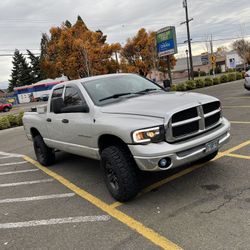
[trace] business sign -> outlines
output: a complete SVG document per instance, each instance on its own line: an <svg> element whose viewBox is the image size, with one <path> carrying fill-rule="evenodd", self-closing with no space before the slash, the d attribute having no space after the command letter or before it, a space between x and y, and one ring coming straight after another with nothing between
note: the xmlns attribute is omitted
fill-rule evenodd
<svg viewBox="0 0 250 250"><path fill-rule="evenodd" d="M230 58L229 61L229 68L236 68L236 63L235 58Z"/></svg>
<svg viewBox="0 0 250 250"><path fill-rule="evenodd" d="M175 27L171 26L170 27L166 27L156 32L156 39L157 53L159 57L167 56L169 55L176 54L177 52L177 47L176 34Z"/></svg>

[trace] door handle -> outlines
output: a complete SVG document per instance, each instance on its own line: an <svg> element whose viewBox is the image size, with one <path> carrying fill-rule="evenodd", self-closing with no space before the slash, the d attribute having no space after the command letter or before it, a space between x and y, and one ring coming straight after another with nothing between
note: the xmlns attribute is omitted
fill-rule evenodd
<svg viewBox="0 0 250 250"><path fill-rule="evenodd" d="M69 120L68 119L64 119L63 118L62 123L69 123Z"/></svg>
<svg viewBox="0 0 250 250"><path fill-rule="evenodd" d="M52 122L52 119L51 118L47 118L46 122L47 121L48 122Z"/></svg>

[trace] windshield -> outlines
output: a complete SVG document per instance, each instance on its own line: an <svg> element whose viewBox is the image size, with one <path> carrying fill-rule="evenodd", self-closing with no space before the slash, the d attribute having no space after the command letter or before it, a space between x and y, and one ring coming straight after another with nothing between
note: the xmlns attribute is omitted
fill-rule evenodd
<svg viewBox="0 0 250 250"><path fill-rule="evenodd" d="M125 98L134 97L156 91L163 90L159 86L148 80L142 77L135 75L116 75L118 76L109 77L96 80L88 81L90 82L83 83L83 85L87 91L94 103L99 106L103 106L103 105L122 100Z"/></svg>

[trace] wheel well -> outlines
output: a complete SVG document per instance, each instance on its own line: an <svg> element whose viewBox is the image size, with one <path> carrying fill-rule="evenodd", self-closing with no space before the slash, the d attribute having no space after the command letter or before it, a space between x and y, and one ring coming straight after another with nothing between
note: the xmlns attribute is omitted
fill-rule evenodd
<svg viewBox="0 0 250 250"><path fill-rule="evenodd" d="M110 146L115 146L113 145L121 146L125 148L130 152L130 151L126 143L120 138L116 136L108 134L106 134L101 136L100 135L98 142L99 151L102 152L102 150Z"/></svg>
<svg viewBox="0 0 250 250"><path fill-rule="evenodd" d="M39 131L35 128L31 128L30 131L33 138L38 135L40 135Z"/></svg>

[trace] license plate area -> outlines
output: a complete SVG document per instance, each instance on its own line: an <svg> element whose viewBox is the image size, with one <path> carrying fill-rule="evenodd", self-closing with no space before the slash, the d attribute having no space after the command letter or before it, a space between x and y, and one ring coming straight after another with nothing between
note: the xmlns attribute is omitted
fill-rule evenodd
<svg viewBox="0 0 250 250"><path fill-rule="evenodd" d="M209 142L205 145L206 149L206 153L210 152L215 151L218 149L219 144L219 140L214 140L210 142Z"/></svg>

